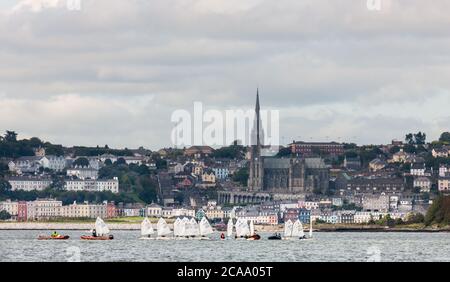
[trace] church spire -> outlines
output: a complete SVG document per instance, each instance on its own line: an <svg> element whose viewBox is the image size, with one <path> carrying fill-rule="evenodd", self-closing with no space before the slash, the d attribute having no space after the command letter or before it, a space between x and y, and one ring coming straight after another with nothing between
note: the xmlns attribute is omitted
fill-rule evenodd
<svg viewBox="0 0 450 282"><path fill-rule="evenodd" d="M259 146L260 146L260 111L259 94L259 88L257 88L256 103L255 111L256 113L256 145Z"/></svg>

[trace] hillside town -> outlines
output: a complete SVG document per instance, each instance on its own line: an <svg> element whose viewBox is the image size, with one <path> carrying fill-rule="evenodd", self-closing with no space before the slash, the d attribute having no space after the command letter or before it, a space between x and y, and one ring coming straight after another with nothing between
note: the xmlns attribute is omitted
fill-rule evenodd
<svg viewBox="0 0 450 282"><path fill-rule="evenodd" d="M207 146L193 146L182 148L164 148L154 151L145 148L116 150L108 147L66 147L45 142L37 138L18 140L16 131L7 131L0 141L0 219L23 221L105 217L106 218L144 216L169 218L183 216L200 218L204 216L215 222L221 223L231 217L247 218L258 224L276 225L290 219L299 219L304 223L311 221L332 224L365 224L385 219L401 222L422 221L429 207L438 196L448 194L450 190L450 132L443 132L437 141L427 142L425 133L419 132L406 134L404 140L393 140L388 144L359 146L351 143L294 141L286 146L280 146L276 156L265 156L261 153L265 147L260 141L259 125L252 133L258 142L249 146L242 146L238 140L229 146L218 148ZM259 102L257 97L255 124L260 123Z"/></svg>

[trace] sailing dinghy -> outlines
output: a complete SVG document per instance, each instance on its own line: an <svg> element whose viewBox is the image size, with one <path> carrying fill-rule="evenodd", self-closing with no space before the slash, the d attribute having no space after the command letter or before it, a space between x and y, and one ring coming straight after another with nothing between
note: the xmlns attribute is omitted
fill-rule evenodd
<svg viewBox="0 0 450 282"><path fill-rule="evenodd" d="M141 226L141 235L140 239L155 239L150 236L155 233L152 225L149 219L147 217L142 221Z"/></svg>
<svg viewBox="0 0 450 282"><path fill-rule="evenodd" d="M203 217L199 224L200 238L202 240L210 240L210 238L206 236L209 235L213 233L213 230L210 224L206 218L207 217Z"/></svg>
<svg viewBox="0 0 450 282"><path fill-rule="evenodd" d="M157 225L157 233L158 237L155 239L162 240L167 240L171 238L167 236L172 233L166 221L161 217L158 222Z"/></svg>
<svg viewBox="0 0 450 282"><path fill-rule="evenodd" d="M248 240L260 240L261 236L255 233L254 224L253 220L251 220L250 223L250 234L247 239Z"/></svg>
<svg viewBox="0 0 450 282"><path fill-rule="evenodd" d="M232 238L233 232L233 220L231 217L228 221L227 226L227 236L230 240Z"/></svg>
<svg viewBox="0 0 450 282"><path fill-rule="evenodd" d="M292 236L293 224L291 220L289 218L289 220L285 222L284 229L284 235L283 240L287 240L291 238Z"/></svg>
<svg viewBox="0 0 450 282"><path fill-rule="evenodd" d="M81 236L82 241L83 240L110 240L114 239L113 235L109 235L110 231L108 227L104 221L99 217L97 217L95 224L95 228L92 235L85 235Z"/></svg>

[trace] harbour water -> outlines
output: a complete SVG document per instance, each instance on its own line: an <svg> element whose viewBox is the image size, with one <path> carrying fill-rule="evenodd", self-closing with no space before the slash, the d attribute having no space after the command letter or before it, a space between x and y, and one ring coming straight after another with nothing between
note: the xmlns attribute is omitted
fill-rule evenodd
<svg viewBox="0 0 450 282"><path fill-rule="evenodd" d="M71 236L68 241L40 241L36 239L40 234L48 234L52 231L22 230L0 230L0 261L135 261L179 261L183 262L198 261L252 262L293 261L330 261L334 262L351 261L450 261L450 233L386 233L346 232L314 233L314 240L291 240L271 241L266 239L270 234L262 234L262 240L258 241L232 240L219 241L219 233L215 233L210 241L190 240L139 240L140 231L113 231L115 239L110 241L82 241L78 238L87 232L77 231L68 231L63 233Z"/></svg>

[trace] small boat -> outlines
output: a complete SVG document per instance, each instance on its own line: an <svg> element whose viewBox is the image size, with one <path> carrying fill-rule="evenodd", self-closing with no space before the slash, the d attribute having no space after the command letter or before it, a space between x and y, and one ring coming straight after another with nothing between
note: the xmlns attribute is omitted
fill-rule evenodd
<svg viewBox="0 0 450 282"><path fill-rule="evenodd" d="M172 233L172 232L169 227L165 220L161 217L158 222L157 225L157 233L158 237L155 239L162 240L168 240L172 238L168 237L168 235Z"/></svg>
<svg viewBox="0 0 450 282"><path fill-rule="evenodd" d="M99 217L97 217L95 224L95 234L91 235L85 235L81 236L82 241L83 240L110 240L114 239L113 235L109 235L110 231L108 227L104 221Z"/></svg>
<svg viewBox="0 0 450 282"><path fill-rule="evenodd" d="M213 233L212 227L211 226L206 218L207 217L203 217L199 224L200 238L202 240L210 240L210 238L206 236L209 235Z"/></svg>
<svg viewBox="0 0 450 282"><path fill-rule="evenodd" d="M227 226L222 220L222 222L215 224L214 227L216 231L223 231L221 232L227 231Z"/></svg>
<svg viewBox="0 0 450 282"><path fill-rule="evenodd" d="M289 218L289 220L285 222L284 231L284 235L282 239L285 240L291 239L292 238L293 224L291 220Z"/></svg>
<svg viewBox="0 0 450 282"><path fill-rule="evenodd" d="M155 239L150 236L155 233L152 225L149 219L146 217L141 224L141 235L140 239Z"/></svg>
<svg viewBox="0 0 450 282"><path fill-rule="evenodd" d="M238 217L236 224L235 223L236 232L235 239L239 240L242 239L247 239L250 234L249 226L248 225L247 220L246 220L239 218Z"/></svg>
<svg viewBox="0 0 450 282"><path fill-rule="evenodd" d="M51 236L41 235L38 238L38 240L66 240L70 238L70 236L66 235Z"/></svg>
<svg viewBox="0 0 450 282"><path fill-rule="evenodd" d="M80 237L83 240L112 240L114 239L113 235L101 236L85 235L84 235Z"/></svg>
<svg viewBox="0 0 450 282"><path fill-rule="evenodd" d="M280 234L276 233L274 234L273 235L268 237L268 240L282 240L282 238Z"/></svg>
<svg viewBox="0 0 450 282"><path fill-rule="evenodd" d="M252 219L250 222L250 234L251 235L247 236L247 240L259 240L261 239L260 235L256 234L254 228L254 223Z"/></svg>

